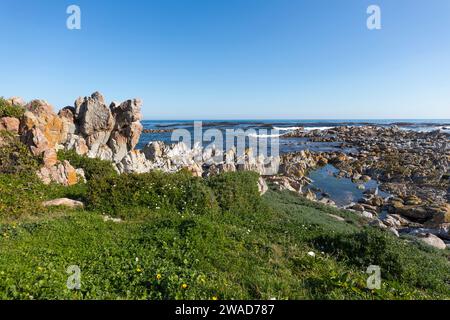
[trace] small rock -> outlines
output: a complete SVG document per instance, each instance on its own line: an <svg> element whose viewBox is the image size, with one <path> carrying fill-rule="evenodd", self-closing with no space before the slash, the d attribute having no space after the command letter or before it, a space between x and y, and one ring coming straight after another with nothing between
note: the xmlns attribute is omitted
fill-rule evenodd
<svg viewBox="0 0 450 320"><path fill-rule="evenodd" d="M330 214L327 215L334 219L341 222L345 222L345 219L342 217L336 215Z"/></svg>
<svg viewBox="0 0 450 320"><path fill-rule="evenodd" d="M364 211L361 213L363 217L370 219L373 219L373 214L367 211Z"/></svg>
<svg viewBox="0 0 450 320"><path fill-rule="evenodd" d="M396 237L400 237L399 233L395 228L391 227L387 229L389 230L387 231L389 231L395 235Z"/></svg>
<svg viewBox="0 0 450 320"><path fill-rule="evenodd" d="M418 234L417 236L419 240L435 248L442 250L446 249L446 246L445 242L436 236L429 233L421 233L423 234Z"/></svg>
<svg viewBox="0 0 450 320"><path fill-rule="evenodd" d="M58 198L60 199L56 199L48 201L43 202L42 205L45 207L59 206L63 206L71 208L84 208L84 204L82 202L66 198Z"/></svg>
<svg viewBox="0 0 450 320"><path fill-rule="evenodd" d="M387 227L382 221L377 218L378 219L375 219L369 223L370 226L377 227L382 229L386 229Z"/></svg>
<svg viewBox="0 0 450 320"><path fill-rule="evenodd" d="M258 183L258 188L260 195L264 195L268 190L268 186L264 178L262 177L261 176L258 180L257 185Z"/></svg>

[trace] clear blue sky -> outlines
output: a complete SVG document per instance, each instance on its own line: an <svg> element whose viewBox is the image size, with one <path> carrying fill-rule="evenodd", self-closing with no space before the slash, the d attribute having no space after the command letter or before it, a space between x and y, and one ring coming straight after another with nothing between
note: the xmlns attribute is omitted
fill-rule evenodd
<svg viewBox="0 0 450 320"><path fill-rule="evenodd" d="M26 99L45 98L58 109L66 105L72 105L76 97L100 90L108 101L139 97L144 100L144 116L148 119L296 118L301 119L450 118L450 0L158 0L104 1L100 0L0 0L0 96L20 95ZM72 32L66 28L66 7L71 4L80 5L82 13L82 30ZM366 10L369 4L378 4L382 11L382 31L369 31L366 27Z"/></svg>

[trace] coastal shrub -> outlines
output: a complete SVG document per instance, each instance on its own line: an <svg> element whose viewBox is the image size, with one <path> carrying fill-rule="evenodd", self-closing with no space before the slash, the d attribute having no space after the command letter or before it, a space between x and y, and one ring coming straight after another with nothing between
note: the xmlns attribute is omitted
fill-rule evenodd
<svg viewBox="0 0 450 320"><path fill-rule="evenodd" d="M109 161L103 160L96 158L90 158L86 156L82 156L78 154L73 150L67 151L61 149L58 153L58 159L61 161L66 160L70 162L70 164L76 168L80 168L84 170L85 176L87 180L98 179L103 178L114 177L118 175L117 171L114 169L113 164Z"/></svg>
<svg viewBox="0 0 450 320"><path fill-rule="evenodd" d="M32 155L27 146L22 143L19 138L6 131L0 131L0 138L3 142L0 146L0 173L6 174L25 175L34 175L39 167L39 159Z"/></svg>
<svg viewBox="0 0 450 320"><path fill-rule="evenodd" d="M17 175L4 174L0 174L0 219L14 219L24 215L31 215L40 212L42 208L40 204L44 198L45 187L39 182L37 177L27 176L25 177Z"/></svg>
<svg viewBox="0 0 450 320"><path fill-rule="evenodd" d="M0 222L21 219L27 217L37 216L44 217L55 208L44 208L41 204L45 201L58 198L68 198L76 200L84 201L86 192L86 185L82 184L78 184L71 186L65 186L56 184L44 185L35 174L8 174L0 173Z"/></svg>
<svg viewBox="0 0 450 320"><path fill-rule="evenodd" d="M208 186L213 190L217 200L222 210L237 213L252 213L258 210L261 205L261 198L258 190L257 183L259 178L259 174L251 171L241 171L237 172L233 172L223 173L219 175L210 177L207 181Z"/></svg>
<svg viewBox="0 0 450 320"><path fill-rule="evenodd" d="M142 174L124 174L117 176L104 177L93 179L88 183L88 203L91 208L111 213L115 215L126 212L128 208L141 208L153 210L164 210L179 213L186 211L196 214L203 214L207 212L213 212L217 210L217 204L213 193L204 183L202 179L193 177L188 173L182 172L171 174L156 171Z"/></svg>
<svg viewBox="0 0 450 320"><path fill-rule="evenodd" d="M4 98L0 97L0 118L5 117L11 117L20 118L23 116L24 112L24 108L20 106L12 105L7 101Z"/></svg>
<svg viewBox="0 0 450 320"><path fill-rule="evenodd" d="M375 265L380 266L383 278L397 281L418 287L427 288L441 292L445 292L450 293L450 266L446 258L423 250L415 245L401 240L382 230L367 227L361 231L350 234L330 234L319 236L314 242L320 249L332 254L348 264L357 266L364 269L371 265Z"/></svg>

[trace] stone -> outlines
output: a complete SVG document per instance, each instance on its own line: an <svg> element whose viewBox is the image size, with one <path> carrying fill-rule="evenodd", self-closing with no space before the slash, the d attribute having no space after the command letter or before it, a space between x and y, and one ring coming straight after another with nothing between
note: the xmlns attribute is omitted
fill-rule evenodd
<svg viewBox="0 0 450 320"><path fill-rule="evenodd" d="M89 97L85 97L82 101L78 100L76 102L75 113L79 126L80 132L85 136L91 136L99 132L110 132L114 126L114 117L109 107L105 103L104 97L99 92L95 92Z"/></svg>
<svg viewBox="0 0 450 320"><path fill-rule="evenodd" d="M320 157L317 162L318 166L324 166L328 164L328 159L324 157Z"/></svg>
<svg viewBox="0 0 450 320"><path fill-rule="evenodd" d="M203 171L202 166L197 163L194 162L194 163L184 168L189 172L195 177L202 177L203 173Z"/></svg>
<svg viewBox="0 0 450 320"><path fill-rule="evenodd" d="M404 203L407 205L411 205L416 206L421 204L422 203L421 199L416 196L408 196L405 200L404 198Z"/></svg>
<svg viewBox="0 0 450 320"><path fill-rule="evenodd" d="M345 219L342 217L336 215L330 214L328 214L328 216L336 220L341 222L345 222Z"/></svg>
<svg viewBox="0 0 450 320"><path fill-rule="evenodd" d="M112 152L111 157L114 162L120 162L126 155L130 150L129 151L128 144L128 140L126 136L119 133L119 131L114 131L111 135L108 144L109 148L110 146L111 154Z"/></svg>
<svg viewBox="0 0 450 320"><path fill-rule="evenodd" d="M268 190L268 186L264 178L262 177L261 176L258 180L257 184L258 186L258 190L260 194L260 195L264 195Z"/></svg>
<svg viewBox="0 0 450 320"><path fill-rule="evenodd" d="M398 229L402 227L408 226L410 223L409 221L405 219L398 215L394 214L387 214L383 221L387 226L392 227Z"/></svg>
<svg viewBox="0 0 450 320"><path fill-rule="evenodd" d="M22 134L21 138L24 143L28 146L29 146L30 150L34 156L40 156L47 150L51 148L47 139L41 130L35 127L34 127Z"/></svg>
<svg viewBox="0 0 450 320"><path fill-rule="evenodd" d="M54 113L52 106L43 100L34 100L25 106L28 111L25 112L24 117L22 121L20 130L21 134L27 135L27 131L33 133L33 129L38 129L45 138L45 139L49 148L54 148L67 138L62 120Z"/></svg>
<svg viewBox="0 0 450 320"><path fill-rule="evenodd" d="M16 134L19 133L20 120L16 118L12 117L2 117L4 118L0 118L0 131L3 130L5 130Z"/></svg>
<svg viewBox="0 0 450 320"><path fill-rule="evenodd" d="M305 198L311 201L313 201L317 200L316 194L310 190L307 190L305 194L304 193Z"/></svg>
<svg viewBox="0 0 450 320"><path fill-rule="evenodd" d="M399 233L395 228L391 227L389 227L388 230L390 232L396 236L396 237L400 237Z"/></svg>
<svg viewBox="0 0 450 320"><path fill-rule="evenodd" d="M58 114L58 115L62 122L63 126L62 125L61 140L60 144L64 144L74 135L75 135L77 130L75 122L75 110L74 108L69 106L62 109Z"/></svg>
<svg viewBox="0 0 450 320"><path fill-rule="evenodd" d="M237 170L237 169L234 163L224 163L219 165L218 165L220 172L236 172Z"/></svg>
<svg viewBox="0 0 450 320"><path fill-rule="evenodd" d="M373 219L373 214L367 211L363 211L361 214L362 216L368 219Z"/></svg>
<svg viewBox="0 0 450 320"><path fill-rule="evenodd" d="M62 206L72 208L84 208L84 204L83 203L79 201L73 200L66 198L58 198L60 199L56 199L48 201L43 202L42 206L43 205L45 207L58 206Z"/></svg>
<svg viewBox="0 0 450 320"><path fill-rule="evenodd" d="M79 155L86 155L89 151L89 149L84 138L80 136L76 135L70 135L70 137L67 142L65 146L66 151L67 150L73 150Z"/></svg>
<svg viewBox="0 0 450 320"><path fill-rule="evenodd" d="M142 102L140 99L130 99L120 104L114 103L116 102L111 103L110 108L115 117L116 125L119 129L130 125L134 122L138 122L142 120L141 110Z"/></svg>
<svg viewBox="0 0 450 320"><path fill-rule="evenodd" d="M12 105L24 107L26 104L26 102L21 97L17 97L16 96L12 97L6 100Z"/></svg>
<svg viewBox="0 0 450 320"><path fill-rule="evenodd" d="M396 208L395 213L399 214L410 219L414 221L423 222L431 218L432 217L432 213L426 209L427 208L420 206L408 205L400 208Z"/></svg>
<svg viewBox="0 0 450 320"><path fill-rule="evenodd" d="M439 207L429 207L428 210L432 212L433 217L429 223L433 225L437 225L441 224L450 223L450 204L446 204Z"/></svg>
<svg viewBox="0 0 450 320"><path fill-rule="evenodd" d="M146 159L145 155L138 150L132 150L123 158L121 162L116 165L120 173L144 173L148 172L154 168L153 163Z"/></svg>
<svg viewBox="0 0 450 320"><path fill-rule="evenodd" d="M327 205L328 206L330 206L337 207L335 202L329 198L328 197L324 197L322 198L317 202Z"/></svg>
<svg viewBox="0 0 450 320"><path fill-rule="evenodd" d="M352 206L349 208L359 212L363 212L365 209L363 205L359 204L356 204Z"/></svg>
<svg viewBox="0 0 450 320"><path fill-rule="evenodd" d="M53 182L67 186L75 185L78 181L77 170L71 166L69 162L65 160L54 165L50 167L44 167L40 169L37 173L38 177L42 180L44 184L49 184Z"/></svg>
<svg viewBox="0 0 450 320"><path fill-rule="evenodd" d="M44 166L49 167L51 167L58 163L58 160L57 153L55 150L55 149L50 148L46 150L45 150L43 154L43 160Z"/></svg>
<svg viewBox="0 0 450 320"><path fill-rule="evenodd" d="M142 150L142 151L147 159L151 161L156 161L162 157L164 148L165 146L163 142L159 141L155 141L148 143Z"/></svg>
<svg viewBox="0 0 450 320"><path fill-rule="evenodd" d="M141 118L141 108L142 102L138 99L131 100L128 100L120 104L112 103L110 107L112 113L114 117L115 126L108 143L113 152L113 160L117 162L121 161L129 151L133 150L139 141L140 136L143 130L143 126L140 122Z"/></svg>
<svg viewBox="0 0 450 320"><path fill-rule="evenodd" d="M424 243L433 247L437 249L443 250L446 249L446 245L445 242L438 237L432 234L428 233L423 233L421 234L417 234L417 238Z"/></svg>
<svg viewBox="0 0 450 320"><path fill-rule="evenodd" d="M370 224L368 225L382 229L386 229L388 228L380 219L376 218L368 223Z"/></svg>

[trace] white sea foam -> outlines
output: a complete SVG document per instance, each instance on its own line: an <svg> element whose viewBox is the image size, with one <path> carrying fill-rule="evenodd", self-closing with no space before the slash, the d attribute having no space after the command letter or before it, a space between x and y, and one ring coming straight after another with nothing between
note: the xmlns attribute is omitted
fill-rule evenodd
<svg viewBox="0 0 450 320"><path fill-rule="evenodd" d="M301 129L304 131L321 130L325 130L333 128L334 127L274 127L274 130L285 131L293 131Z"/></svg>
<svg viewBox="0 0 450 320"><path fill-rule="evenodd" d="M277 134L250 134L247 136L251 137L264 138L269 138L280 137L288 133L279 133Z"/></svg>
<svg viewBox="0 0 450 320"><path fill-rule="evenodd" d="M285 131L293 131L304 128L302 127L273 127L274 130Z"/></svg>
<svg viewBox="0 0 450 320"><path fill-rule="evenodd" d="M334 128L335 127L307 127L303 129L306 131L321 130L326 130Z"/></svg>

